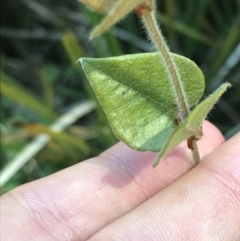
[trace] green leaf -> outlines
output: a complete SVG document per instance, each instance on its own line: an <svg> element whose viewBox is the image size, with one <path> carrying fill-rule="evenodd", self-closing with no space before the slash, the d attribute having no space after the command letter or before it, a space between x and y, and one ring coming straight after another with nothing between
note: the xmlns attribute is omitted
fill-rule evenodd
<svg viewBox="0 0 240 241"><path fill-rule="evenodd" d="M226 83L221 86L211 95L196 106L184 122L183 122L178 126L170 137L166 144L156 160L154 161L153 166L154 168L159 162L160 158L161 158L167 154L175 147L183 141L189 138L193 135L194 130L200 130L202 125L202 123L210 111L221 96L226 90L227 88L231 86L229 83Z"/></svg>
<svg viewBox="0 0 240 241"><path fill-rule="evenodd" d="M81 61L83 68L94 90L97 97L105 112L114 133L118 138L134 149L145 151L160 151L165 145L165 143L177 127L174 120L177 116L177 110L175 104L175 99L170 82L168 79L168 75L158 53L149 53L147 54L137 54L118 57L99 59L82 58ZM202 72L193 62L188 59L172 53L173 57L183 83L184 92L189 106L196 105L202 96L204 89L204 78Z"/></svg>

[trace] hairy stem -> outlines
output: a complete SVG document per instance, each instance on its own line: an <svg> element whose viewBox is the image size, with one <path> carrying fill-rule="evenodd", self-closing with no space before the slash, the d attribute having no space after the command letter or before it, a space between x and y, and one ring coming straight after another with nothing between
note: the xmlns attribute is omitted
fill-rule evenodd
<svg viewBox="0 0 240 241"><path fill-rule="evenodd" d="M170 55L170 54L169 50L159 29L155 19L155 15L154 15L153 11L146 11L144 15L142 17L144 24L147 30L149 36L156 47L159 51L162 59L164 63L171 81L174 88L175 92L176 103L178 108L178 118L182 121L187 117L189 113L189 109L187 104L181 84L178 72L173 60Z"/></svg>
<svg viewBox="0 0 240 241"><path fill-rule="evenodd" d="M193 144L193 150L190 151L192 151L192 155L195 163L196 165L201 161L199 151L197 144L197 142L195 139L192 144Z"/></svg>
<svg viewBox="0 0 240 241"><path fill-rule="evenodd" d="M171 57L170 52L159 29L155 18L154 11L150 9L146 10L145 8L145 10L141 16L142 19L148 34L152 42L153 42L160 54L160 56L164 63L173 87L173 90L175 95L177 108L178 108L178 118L180 122L184 121L185 119L189 114L189 109L184 93L181 83L180 77L178 73L178 71L172 58ZM198 164L200 161L200 157L198 149L197 143L195 140L193 143L193 148L192 153L195 164Z"/></svg>

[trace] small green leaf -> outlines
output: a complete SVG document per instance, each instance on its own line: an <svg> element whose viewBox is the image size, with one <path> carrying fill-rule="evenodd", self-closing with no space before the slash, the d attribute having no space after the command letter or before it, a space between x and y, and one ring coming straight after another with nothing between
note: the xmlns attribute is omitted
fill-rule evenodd
<svg viewBox="0 0 240 241"><path fill-rule="evenodd" d="M82 58L81 61L83 68L94 90L96 95L106 114L115 135L121 140L134 149L145 151L160 151L168 140L177 127L175 120L177 117L177 112L174 95L164 63L162 63L158 53L150 53L146 54L137 54L118 57L99 59ZM190 107L196 105L202 96L204 89L204 77L201 71L193 61L178 55L171 54L179 71L182 82L185 95L187 102Z"/></svg>
<svg viewBox="0 0 240 241"><path fill-rule="evenodd" d="M218 101L221 96L226 90L227 88L231 86L228 82L219 87L214 93L197 105L184 122L181 123L175 130L165 145L163 149L156 160L154 161L153 166L154 168L159 162L160 158L161 158L167 154L175 147L183 141L189 138L193 135L193 130L196 129L200 129L204 120L217 101Z"/></svg>

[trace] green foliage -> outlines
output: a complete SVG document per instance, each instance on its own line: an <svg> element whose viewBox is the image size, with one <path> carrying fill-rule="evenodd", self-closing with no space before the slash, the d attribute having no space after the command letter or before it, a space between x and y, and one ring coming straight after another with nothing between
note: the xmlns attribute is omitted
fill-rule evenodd
<svg viewBox="0 0 240 241"><path fill-rule="evenodd" d="M58 142L64 144L62 145L75 147L78 150L84 155L89 154L90 150L90 148L88 144L87 144L82 140L78 138L74 135L70 133L62 132L57 132L52 130L48 127L43 125L35 124L23 123L25 124L20 124L20 126L31 133L31 134L36 135L41 134L45 134L49 135L53 142Z"/></svg>
<svg viewBox="0 0 240 241"><path fill-rule="evenodd" d="M168 74L166 73L164 64L161 60L158 53L150 53L148 54L142 54L128 55L119 57L100 59L92 59L84 58L80 60L84 70L92 86L99 101L103 107L114 132L117 137L131 147L135 149L145 151L149 150L154 151L160 151L177 126L175 120L177 117L175 99L172 88L170 84ZM204 89L204 78L198 67L190 60L180 56L172 54L180 75L182 78L184 90L189 106L194 106L201 99Z"/></svg>
<svg viewBox="0 0 240 241"><path fill-rule="evenodd" d="M149 54L137 54L111 58L98 59L82 58L80 61L96 95L105 112L114 133L118 138L134 149L142 151L151 151L160 152L159 156L153 164L154 167L158 164L160 159L183 141L193 136L194 130L200 130L203 121L223 93L231 84L224 84L210 96L196 106L184 122L177 126L176 119L178 118L175 99L168 75L165 70L165 66L158 53L153 53ZM204 90L204 78L201 71L193 62L188 59L178 55L171 54L178 69L181 78L184 91L189 107L196 105L201 98Z"/></svg>
<svg viewBox="0 0 240 241"><path fill-rule="evenodd" d="M77 37L71 32L67 32L63 38L62 41L62 43L69 58L73 66L76 67L76 60L78 57L82 57L86 55L85 54L82 48L78 42Z"/></svg>
<svg viewBox="0 0 240 241"><path fill-rule="evenodd" d="M39 114L43 116L49 120L54 120L57 116L57 114L55 113L40 101L33 93L29 93L24 87L18 85L11 77L7 75L2 72L1 75L1 94L4 96L24 105L33 110Z"/></svg>
<svg viewBox="0 0 240 241"><path fill-rule="evenodd" d="M85 55L90 57L107 57L126 54L141 53L151 50L133 14L110 31L90 43L88 39L90 30L100 21L101 16L85 8L77 1L73 0L52 1L40 0L22 1L2 0L1 5L1 71L15 81L10 84L13 91L13 95L1 95L1 160L2 167L11 161L16 154L32 141L32 137L21 127L14 125L15 120L25 123L48 124L52 123L51 119L34 108L30 107L30 100L25 104L21 103L22 95L18 90L30 95L44 105L45 109L49 109L59 116L66 112L70 106L80 101L92 98L85 77L79 67L75 64L82 54L72 51L76 56L70 61L66 46L62 45L63 38L71 31ZM229 82L234 86L224 96L208 118L229 138L239 131L240 116L239 105L240 107L239 55L237 49L239 42L239 18L240 6L239 1L234 0L224 1L194 1L190 0L182 1L158 1L159 14L158 19L170 47L171 51L185 56L196 62L203 72L206 79L206 85L205 94L209 95L220 83ZM90 154L86 156L79 152L77 148L64 148L64 144L59 145L56 141L52 141L40 152L3 187L2 193L16 186L49 174L102 152L116 141L99 107L97 111L77 121L72 128L68 128L65 132L73 135L89 144L91 148ZM230 61L234 65L228 65L227 60L236 59L235 63ZM69 50L73 43L66 42Z"/></svg>
<svg viewBox="0 0 240 241"><path fill-rule="evenodd" d="M166 142L158 157L153 164L154 168L159 162L161 157L165 156L167 154L175 147L183 141L191 137L193 133L194 130L201 130L202 123L207 116L209 112L213 107L216 102L218 101L221 96L226 90L230 85L231 84L226 83L221 86L211 95L196 106L184 122L180 123L175 129L174 131Z"/></svg>

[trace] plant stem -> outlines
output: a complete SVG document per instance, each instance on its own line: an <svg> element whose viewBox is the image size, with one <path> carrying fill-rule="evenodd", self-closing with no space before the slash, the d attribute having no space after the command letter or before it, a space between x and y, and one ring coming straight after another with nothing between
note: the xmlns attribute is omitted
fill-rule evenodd
<svg viewBox="0 0 240 241"><path fill-rule="evenodd" d="M151 39L160 53L160 55L164 63L171 81L174 88L175 95L177 107L178 107L178 118L182 121L187 117L189 113L189 109L187 104L185 98L181 84L177 69L174 63L172 58L171 58L169 50L159 29L157 25L153 11L146 11L146 12L142 17L144 24Z"/></svg>
<svg viewBox="0 0 240 241"><path fill-rule="evenodd" d="M193 150L190 151L192 151L192 155L196 166L200 161L201 161L199 152L197 144L197 142L195 139L192 144L193 146Z"/></svg>
<svg viewBox="0 0 240 241"><path fill-rule="evenodd" d="M181 84L180 76L179 76L177 68L170 54L170 52L166 44L159 28L158 27L153 10L150 9L143 12L145 13L141 16L146 29L149 36L152 41L156 47L160 54L160 56L165 66L172 84L176 100L176 104L178 109L178 118L181 122L185 120L185 119L189 114L190 113L188 105L186 101L186 97L185 97L183 88ZM195 164L198 164L200 161L200 157L198 149L197 142L193 140L193 148L192 153Z"/></svg>

